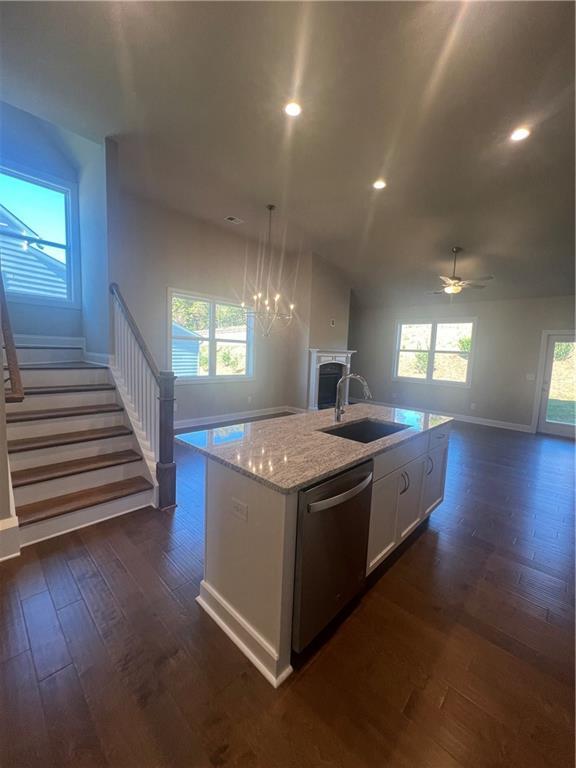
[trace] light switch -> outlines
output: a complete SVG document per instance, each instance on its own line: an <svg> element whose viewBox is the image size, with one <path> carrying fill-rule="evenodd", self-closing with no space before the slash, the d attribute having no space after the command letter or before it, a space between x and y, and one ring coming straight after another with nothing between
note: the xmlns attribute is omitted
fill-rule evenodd
<svg viewBox="0 0 576 768"><path fill-rule="evenodd" d="M248 513L248 505L245 503L238 500L239 499L231 498L231 511L234 516L243 521L247 521Z"/></svg>
<svg viewBox="0 0 576 768"><path fill-rule="evenodd" d="M528 372L530 373L526 373L526 380L532 382L536 380L536 377L535 373L534 373Z"/></svg>

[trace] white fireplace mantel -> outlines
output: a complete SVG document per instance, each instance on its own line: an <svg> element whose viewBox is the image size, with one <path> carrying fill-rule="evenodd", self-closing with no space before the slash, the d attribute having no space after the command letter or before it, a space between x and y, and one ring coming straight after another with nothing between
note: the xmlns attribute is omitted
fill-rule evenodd
<svg viewBox="0 0 576 768"><path fill-rule="evenodd" d="M318 392L320 367L328 363L341 363L344 367L344 373L350 373L351 359L356 350L327 349L309 348L309 377L308 400L308 409L313 410L317 410L318 406ZM346 386L346 403L347 401L347 392L348 388Z"/></svg>

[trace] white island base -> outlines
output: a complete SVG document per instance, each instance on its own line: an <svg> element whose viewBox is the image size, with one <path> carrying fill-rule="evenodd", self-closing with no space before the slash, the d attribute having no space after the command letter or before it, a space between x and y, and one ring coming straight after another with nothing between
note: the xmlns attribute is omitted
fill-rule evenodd
<svg viewBox="0 0 576 768"><path fill-rule="evenodd" d="M292 673L291 660L293 603L299 491L366 461L374 461L366 567L366 576L373 571L423 522L442 500L451 420L443 416L363 404L348 407L342 423L353 422L363 418L406 424L406 429L366 444L331 436L322 430L333 425L331 412L321 411L248 424L226 438L217 430L208 431L206 446L187 442L184 435L177 438L206 456L206 483L205 571L197 601L273 686L278 686Z"/></svg>
<svg viewBox="0 0 576 768"><path fill-rule="evenodd" d="M207 460L206 465L206 510L205 571L197 601L275 688L293 672L290 664L297 510L298 493L282 494L214 461Z"/></svg>

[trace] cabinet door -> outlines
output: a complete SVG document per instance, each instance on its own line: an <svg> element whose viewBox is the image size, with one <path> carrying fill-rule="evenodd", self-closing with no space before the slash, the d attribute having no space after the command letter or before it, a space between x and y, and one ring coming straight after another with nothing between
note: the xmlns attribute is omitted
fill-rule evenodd
<svg viewBox="0 0 576 768"><path fill-rule="evenodd" d="M367 558L367 574L374 570L387 556L394 548L397 542L397 506L400 472L394 472L389 475L373 483Z"/></svg>
<svg viewBox="0 0 576 768"><path fill-rule="evenodd" d="M399 541L403 539L410 534L420 521L420 507L422 484L427 457L425 456L408 463L399 472L399 484L397 513Z"/></svg>
<svg viewBox="0 0 576 768"><path fill-rule="evenodd" d="M444 493L445 478L447 459L447 444L431 450L427 457L423 488L421 510L421 518L425 517L431 513L435 507L439 505L443 499Z"/></svg>

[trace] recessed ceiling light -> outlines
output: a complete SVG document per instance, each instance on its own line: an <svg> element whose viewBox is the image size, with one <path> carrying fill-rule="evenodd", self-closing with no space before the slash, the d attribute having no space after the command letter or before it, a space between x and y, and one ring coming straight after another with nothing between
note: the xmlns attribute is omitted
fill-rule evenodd
<svg viewBox="0 0 576 768"><path fill-rule="evenodd" d="M522 127L513 131L510 137L511 140L516 142L521 141L527 138L530 134L530 130L524 127Z"/></svg>
<svg viewBox="0 0 576 768"><path fill-rule="evenodd" d="M288 116L294 117L301 115L302 110L301 106L295 102L290 102L284 106L284 111Z"/></svg>
<svg viewBox="0 0 576 768"><path fill-rule="evenodd" d="M382 189L386 187L386 183L384 179L377 179L377 180L373 182L373 188L378 190Z"/></svg>

